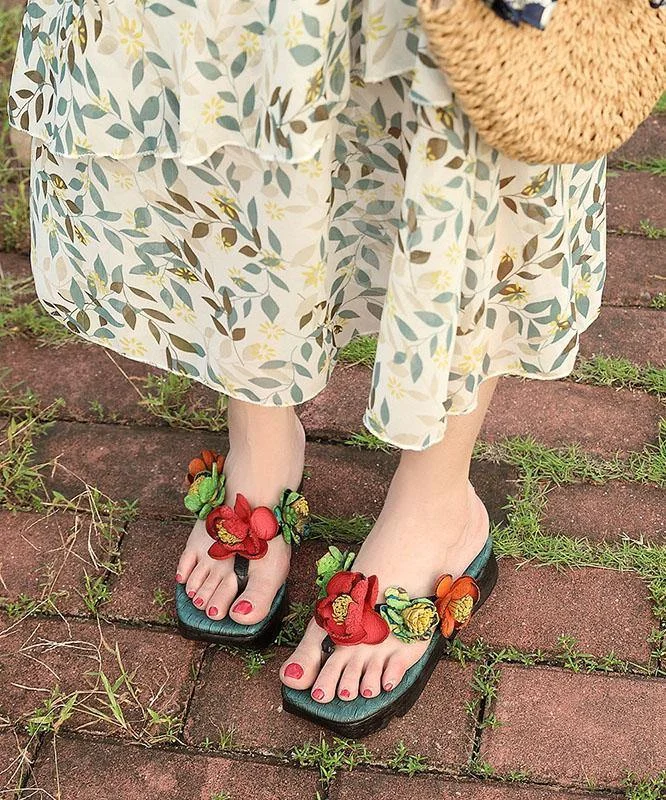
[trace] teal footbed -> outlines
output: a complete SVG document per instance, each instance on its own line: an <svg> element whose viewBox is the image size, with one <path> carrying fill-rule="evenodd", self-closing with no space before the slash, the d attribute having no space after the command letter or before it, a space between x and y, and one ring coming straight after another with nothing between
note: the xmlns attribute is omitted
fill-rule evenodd
<svg viewBox="0 0 666 800"><path fill-rule="evenodd" d="M319 703L312 699L310 690L297 690L286 686L282 688L283 696L301 712L322 722L349 723L359 722L398 702L409 690L418 679L425 665L429 661L434 649L438 647L441 634L437 631L433 636L424 654L407 672L396 688L389 692L381 692L378 696L371 698L364 698L360 695L352 701L345 701L336 697L326 704ZM476 579L492 554L492 536L489 536L484 547L464 573Z"/></svg>
<svg viewBox="0 0 666 800"><path fill-rule="evenodd" d="M176 614L183 624L203 635L212 634L216 636L239 637L245 638L259 634L269 625L278 610L286 592L286 582L280 588L275 597L267 616L262 620L252 625L242 625L227 617L220 620L211 620L203 610L197 608L187 594L184 584L176 584L175 601Z"/></svg>

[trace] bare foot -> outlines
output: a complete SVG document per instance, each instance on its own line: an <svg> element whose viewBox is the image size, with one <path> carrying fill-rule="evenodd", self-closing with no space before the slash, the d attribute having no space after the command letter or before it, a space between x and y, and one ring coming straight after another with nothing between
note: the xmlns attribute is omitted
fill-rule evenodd
<svg viewBox="0 0 666 800"><path fill-rule="evenodd" d="M381 513L373 529L362 546L352 568L356 572L378 575L381 602L384 589L393 586L403 587L412 598L433 595L437 578L448 572L455 578L460 576L482 549L488 536L489 524L487 511L469 483L464 483L460 488L444 487L434 494L427 494L415 473L398 467ZM379 645L338 646L323 664L321 646L325 633L312 619L299 646L281 669L281 680L290 687L303 690L310 688L313 699L322 703L330 702L335 696L350 701L360 695L369 698L396 687L406 672L425 652L429 642L404 643L392 635Z"/></svg>
<svg viewBox="0 0 666 800"><path fill-rule="evenodd" d="M225 504L233 506L238 491L246 497L253 508L262 505L273 508L285 488L297 489L301 481L304 463L305 434L293 408L265 408L238 401L229 401L229 422L230 447L223 469L226 479ZM221 619L228 615L240 624L251 625L265 618L276 594L288 575L291 549L280 535L268 542L268 552L263 558L250 561L248 584L244 592L236 599L238 584L234 571L234 559L214 560L207 553L212 543L203 521L197 520L178 563L176 581L186 586L187 593L197 608L204 609L211 619Z"/></svg>

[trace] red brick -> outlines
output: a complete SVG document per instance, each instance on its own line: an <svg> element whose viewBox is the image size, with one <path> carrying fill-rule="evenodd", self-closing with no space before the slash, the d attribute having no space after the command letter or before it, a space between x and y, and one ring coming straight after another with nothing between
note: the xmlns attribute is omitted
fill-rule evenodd
<svg viewBox="0 0 666 800"><path fill-rule="evenodd" d="M644 121L629 140L609 156L609 164L616 164L625 161L635 161L640 162L650 158L663 158L666 154L666 115L660 114L654 114Z"/></svg>
<svg viewBox="0 0 666 800"><path fill-rule="evenodd" d="M553 447L579 443L589 452L607 456L619 452L641 451L646 443L657 442L659 420L664 411L659 399L640 392L576 384L571 382L524 380L517 378L504 378L500 382L481 432L481 438L490 441L512 436L532 436L545 445Z"/></svg>
<svg viewBox="0 0 666 800"><path fill-rule="evenodd" d="M95 800L112 797L116 800L144 800L149 797L164 800L210 800L222 794L240 800L314 800L316 789L316 773L311 770L298 770L290 767L240 761L216 756L124 746L106 741L61 737L56 740L49 740L41 750L35 769L35 783L48 797L75 798L79 800Z"/></svg>
<svg viewBox="0 0 666 800"><path fill-rule="evenodd" d="M643 236L609 234L607 243L608 255L608 269L603 294L603 303L610 305L638 305L649 306L654 297L666 290L666 269L664 265L664 240L650 240ZM585 335L590 336L590 330Z"/></svg>
<svg viewBox="0 0 666 800"><path fill-rule="evenodd" d="M614 481L603 485L592 485L584 484L556 487L549 492L542 527L550 532L591 539L596 541L611 540L619 541L625 535L635 540L642 540L655 544L666 544L666 517L664 513L664 489L653 486Z"/></svg>
<svg viewBox="0 0 666 800"><path fill-rule="evenodd" d="M639 172L621 172L617 173L609 173L607 183L607 223L609 230L640 232L640 222L645 220L658 228L666 228L666 179L662 176Z"/></svg>
<svg viewBox="0 0 666 800"><path fill-rule="evenodd" d="M491 764L501 774L516 769L527 769L534 780L551 781L564 785L582 784L589 780L600 786L619 786L628 770L646 777L657 773L666 762L666 716L662 713L665 682L661 680L595 673L585 674L550 668L504 666L501 670L498 698L494 710L502 725L492 730L484 729L480 757Z"/></svg>
<svg viewBox="0 0 666 800"><path fill-rule="evenodd" d="M666 321L661 310L614 308L604 305L597 320L581 338L580 354L586 358L596 355L619 358L626 358L637 364L650 364L660 367L666 366Z"/></svg>
<svg viewBox="0 0 666 800"><path fill-rule="evenodd" d="M0 688L0 707L2 714L13 722L41 707L56 686L64 694L79 692L76 712L63 726L69 728L76 728L122 736L130 735L122 726L95 720L91 714L81 710L86 704L112 717L99 675L102 670L112 684L121 673L116 651L139 699L138 704L132 697L126 685L121 684L116 692L122 699L124 717L135 732L140 732L147 723L147 708L174 716L182 714L191 689L192 667L200 657L202 646L175 635L147 630L125 629L104 623L97 624L63 620L42 620L30 618L5 630L0 641L0 669L3 673Z"/></svg>
<svg viewBox="0 0 666 800"><path fill-rule="evenodd" d="M648 663L651 648L647 640L657 621L653 614L646 584L635 574L590 568L558 569L530 563L520 565L518 560L503 558L499 560L500 578L492 595L464 632L463 639L468 642L479 637L497 649L512 646L526 652L533 652L540 649L549 652L558 651L558 636L565 635L575 638L577 650L600 657L611 653L635 663Z"/></svg>
<svg viewBox="0 0 666 800"><path fill-rule="evenodd" d="M134 428L87 423L58 422L38 443L37 459L45 461L57 460L67 469L57 468L49 485L68 495L79 493L82 487L81 479L86 480L114 499L138 499L141 512L166 517L186 513L182 505L184 470L191 457L203 447L226 449L226 438L219 434L163 428ZM304 489L316 514L329 516L374 515L379 513L398 455L328 444L308 443L306 450L306 477ZM500 519L514 473L510 468L486 462L473 465L472 478L494 519Z"/></svg>
<svg viewBox="0 0 666 800"><path fill-rule="evenodd" d="M32 274L29 257L15 253L0 252L0 279L5 278L11 278L16 280L27 281L32 278Z"/></svg>
<svg viewBox="0 0 666 800"><path fill-rule="evenodd" d="M367 404L370 389L371 369L361 365L351 366L339 364L335 369L325 389L303 407L300 416L308 435L320 438L347 439L351 434L364 430L362 420Z"/></svg>
<svg viewBox="0 0 666 800"><path fill-rule="evenodd" d="M456 800L460 797L464 800L593 800L593 795L578 793L574 794L549 787L532 785L506 785L485 780L453 780L442 777L423 776L411 777L362 771L356 768L353 772L340 772L334 783L329 795L330 800L412 800Z"/></svg>
<svg viewBox="0 0 666 800"><path fill-rule="evenodd" d="M2 578L2 596L14 602L22 594L36 600L49 598L59 611L65 613L88 613L81 595L85 590L85 574L93 578L105 573L100 564L108 557L108 543L104 543L87 516L58 512L49 514L33 513L18 513L0 510L0 538L3 542L3 552L0 567ZM91 549L97 563L92 562Z"/></svg>
<svg viewBox="0 0 666 800"><path fill-rule="evenodd" d="M275 655L259 673L247 680L243 674L243 666L238 658L221 651L215 652L211 663L207 664L203 672L204 677L195 691L186 728L187 741L197 744L208 738L216 741L221 731L233 730L233 746L241 748L259 748L263 751L284 752L307 741L317 741L323 731L316 726L282 711L278 670L290 651L279 647ZM471 722L465 710L465 703L472 699L471 685L473 666L462 667L454 662L440 662L425 691L411 712L402 719L393 720L388 728L365 739L364 744L380 758L390 758L397 743L402 740L410 751L425 755L433 765L463 765L469 756L471 747Z"/></svg>
<svg viewBox="0 0 666 800"><path fill-rule="evenodd" d="M29 743L28 737L24 734L11 729L7 729L0 733L0 789L7 791L9 797L13 797L11 790L16 789L20 783L30 762L31 752L35 747Z"/></svg>

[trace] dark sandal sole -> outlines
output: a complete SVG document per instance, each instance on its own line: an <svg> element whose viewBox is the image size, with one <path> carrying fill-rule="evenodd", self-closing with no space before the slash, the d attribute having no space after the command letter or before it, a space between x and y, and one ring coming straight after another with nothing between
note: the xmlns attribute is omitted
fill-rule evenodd
<svg viewBox="0 0 666 800"><path fill-rule="evenodd" d="M267 616L261 622L246 626L239 624L227 617L220 620L212 620L202 611L196 608L187 594L183 585L177 584L175 601L179 633L188 639L235 647L244 647L261 649L273 643L280 630L282 622L288 611L289 607L286 584L279 589Z"/></svg>
<svg viewBox="0 0 666 800"><path fill-rule="evenodd" d="M336 698L327 704L319 704L311 698L309 690L295 690L283 685L282 690L283 709L290 713L324 727L345 738L362 738L385 728L394 717L401 717L408 713L422 693L438 662L448 650L456 635L457 631L448 639L436 632L427 650L418 662L409 669L400 684L390 693L382 692L375 698L366 699L359 697L349 703ZM475 605L474 614L478 611L492 592L498 577L498 566L492 548L486 562L475 577L480 590L479 599ZM337 719L336 712L344 712L345 719ZM355 709L359 719L349 719Z"/></svg>

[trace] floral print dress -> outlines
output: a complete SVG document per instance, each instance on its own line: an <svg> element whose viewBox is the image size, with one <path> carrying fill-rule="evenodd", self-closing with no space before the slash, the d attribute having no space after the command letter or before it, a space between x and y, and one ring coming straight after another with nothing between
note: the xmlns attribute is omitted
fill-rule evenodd
<svg viewBox="0 0 666 800"><path fill-rule="evenodd" d="M378 333L377 353L364 423L372 433L397 447L420 450L442 439L448 415L473 411L481 381L501 373L552 380L572 371L580 334L598 315L605 268L605 158L585 164L526 164L509 159L481 140L431 59L411 0L41 0L27 4L9 98L10 122L33 134L32 196L33 268L38 295L48 311L80 336L135 359L186 375L231 396L266 405L298 404L317 394L327 383L341 346L357 334Z"/></svg>

